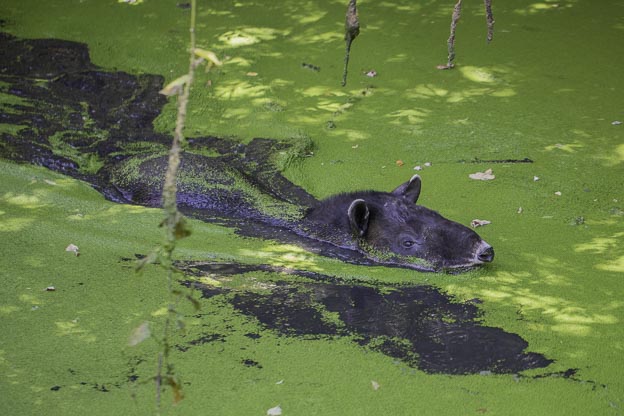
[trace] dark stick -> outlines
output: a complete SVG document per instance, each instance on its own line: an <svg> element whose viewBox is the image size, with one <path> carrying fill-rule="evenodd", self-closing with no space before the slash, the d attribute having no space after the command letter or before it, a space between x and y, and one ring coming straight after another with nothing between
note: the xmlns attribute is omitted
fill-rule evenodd
<svg viewBox="0 0 624 416"><path fill-rule="evenodd" d="M350 0L348 6L346 15L345 28L345 32L346 50L345 55L343 76L342 83L342 87L346 86L347 78L348 65L351 45L352 41L359 35L359 30L360 28L357 13L356 0Z"/></svg>

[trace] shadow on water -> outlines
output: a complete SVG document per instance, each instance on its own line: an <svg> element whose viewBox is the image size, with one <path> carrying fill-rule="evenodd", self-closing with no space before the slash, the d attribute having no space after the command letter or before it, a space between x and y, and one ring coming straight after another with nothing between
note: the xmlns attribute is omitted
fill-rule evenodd
<svg viewBox="0 0 624 416"><path fill-rule="evenodd" d="M545 367L554 362L540 354L525 351L528 345L521 337L498 328L481 325L477 300L461 304L432 286L395 286L388 289L356 284L346 284L333 277L317 273L263 265L243 265L232 263L187 263L179 265L182 269L197 276L207 275L232 276L256 271L291 274L314 280L308 283L293 283L279 280L269 293L219 288L189 281L183 284L201 291L204 298L223 296L240 313L255 318L262 326L283 336L319 336L348 337L358 344L389 356L429 373L466 374L487 372L496 373L515 373L525 370ZM339 318L328 318L329 313Z"/></svg>

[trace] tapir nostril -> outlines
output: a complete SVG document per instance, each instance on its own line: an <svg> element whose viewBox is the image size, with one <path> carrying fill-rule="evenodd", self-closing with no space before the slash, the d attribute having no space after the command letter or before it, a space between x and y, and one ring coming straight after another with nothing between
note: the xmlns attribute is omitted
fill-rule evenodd
<svg viewBox="0 0 624 416"><path fill-rule="evenodd" d="M477 258L482 262L489 262L493 261L494 257L494 251L493 247L489 246L487 246L478 253Z"/></svg>

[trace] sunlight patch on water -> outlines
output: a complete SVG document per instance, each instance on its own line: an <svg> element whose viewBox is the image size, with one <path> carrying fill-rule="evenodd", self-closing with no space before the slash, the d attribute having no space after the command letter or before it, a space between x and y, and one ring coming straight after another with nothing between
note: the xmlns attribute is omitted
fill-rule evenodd
<svg viewBox="0 0 624 416"><path fill-rule="evenodd" d="M226 32L222 34L218 37L218 40L230 47L236 47L247 46L259 43L259 42L272 40L280 36L288 35L287 31L282 31L272 28L248 27Z"/></svg>

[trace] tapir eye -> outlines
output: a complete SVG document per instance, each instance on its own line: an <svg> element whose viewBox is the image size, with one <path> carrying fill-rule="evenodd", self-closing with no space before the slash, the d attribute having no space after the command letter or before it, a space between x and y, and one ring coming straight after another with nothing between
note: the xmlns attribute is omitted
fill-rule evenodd
<svg viewBox="0 0 624 416"><path fill-rule="evenodd" d="M403 240L403 247L408 248L412 248L415 244L416 246L416 242L411 240Z"/></svg>

